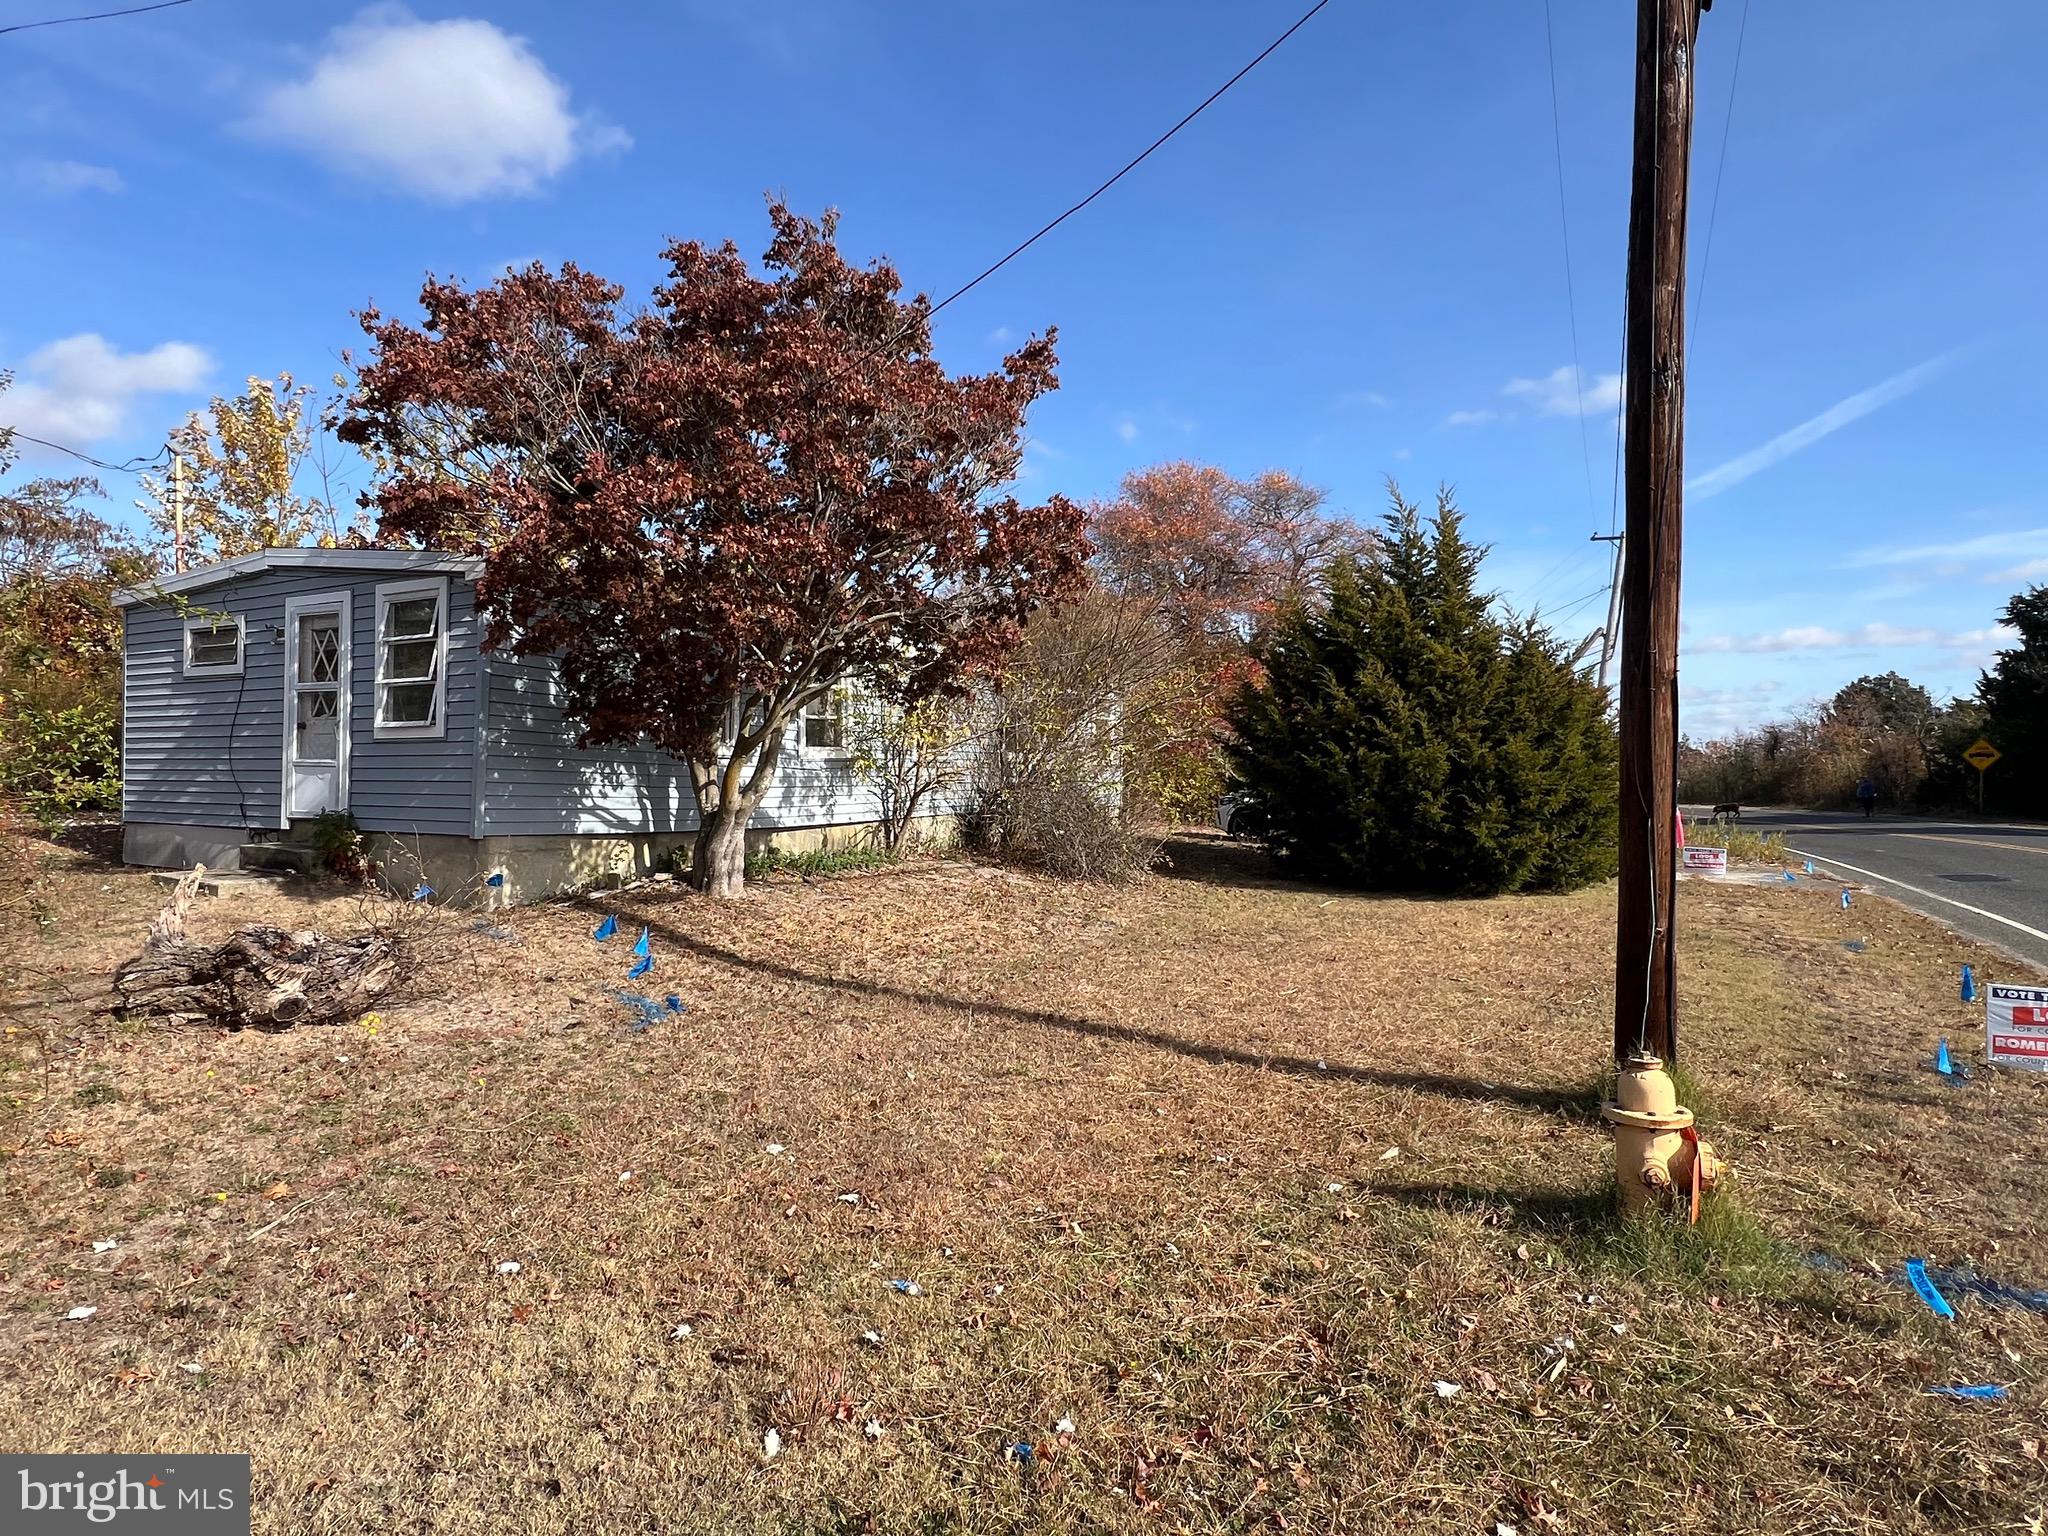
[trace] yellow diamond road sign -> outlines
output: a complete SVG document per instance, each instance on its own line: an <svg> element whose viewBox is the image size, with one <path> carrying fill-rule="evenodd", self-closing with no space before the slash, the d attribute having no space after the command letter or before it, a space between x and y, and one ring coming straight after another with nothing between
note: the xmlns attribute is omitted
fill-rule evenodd
<svg viewBox="0 0 2048 1536"><path fill-rule="evenodd" d="M1997 748L1981 737L1962 754L1963 758L1981 772L1989 769L2002 755Z"/></svg>

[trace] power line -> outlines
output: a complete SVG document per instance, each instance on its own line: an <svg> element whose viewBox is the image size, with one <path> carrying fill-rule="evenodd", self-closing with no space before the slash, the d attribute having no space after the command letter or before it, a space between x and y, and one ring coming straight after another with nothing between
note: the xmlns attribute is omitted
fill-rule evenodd
<svg viewBox="0 0 2048 1536"><path fill-rule="evenodd" d="M999 270L1069 218L1089 205L1155 152L1274 52L1331 1L1318 0L1314 5L1250 61L1164 133L1086 196L1053 219L969 281L932 306L929 313L935 315Z"/></svg>
<svg viewBox="0 0 2048 1536"><path fill-rule="evenodd" d="M0 34L11 33L45 27L122 17L165 9L191 3L191 0L159 0L159 3L106 12L55 18L0 27Z"/></svg>
<svg viewBox="0 0 2048 1536"><path fill-rule="evenodd" d="M1724 116L1723 135L1717 158L1716 174L1703 250L1700 276L1694 297L1694 310L1690 331L1693 344L1697 346L1697 336L1711 254L1713 234L1733 117L1749 9L1748 0L1744 0L1744 8L1740 19L1727 106Z"/></svg>
<svg viewBox="0 0 2048 1536"><path fill-rule="evenodd" d="M1585 419L1585 403L1575 308L1575 284L1573 278L1562 151L1561 122L1555 63L1550 0L1544 0L1545 39L1553 122L1553 141L1571 337L1574 384L1589 514L1595 506L1590 466L1590 451Z"/></svg>
<svg viewBox="0 0 2048 1536"><path fill-rule="evenodd" d="M0 425L0 436L32 444L71 456L97 468L112 473L136 474L159 465L169 455L168 444L152 455L135 457L124 463L116 464L72 448Z"/></svg>

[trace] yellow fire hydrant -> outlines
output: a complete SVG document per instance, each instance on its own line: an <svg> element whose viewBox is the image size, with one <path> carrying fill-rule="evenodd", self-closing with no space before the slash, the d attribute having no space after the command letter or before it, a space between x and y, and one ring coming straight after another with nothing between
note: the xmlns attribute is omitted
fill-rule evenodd
<svg viewBox="0 0 2048 1536"><path fill-rule="evenodd" d="M1630 1057L1618 1071L1615 1100L1602 1104L1602 1115L1616 1127L1616 1169L1623 1213L1630 1218L1641 1214L1653 1199L1667 1203L1675 1192L1684 1194L1693 1220L1697 1221L1699 1195L1716 1184L1724 1168L1709 1144L1693 1133L1694 1114L1677 1103L1675 1088L1659 1057L1640 1052Z"/></svg>

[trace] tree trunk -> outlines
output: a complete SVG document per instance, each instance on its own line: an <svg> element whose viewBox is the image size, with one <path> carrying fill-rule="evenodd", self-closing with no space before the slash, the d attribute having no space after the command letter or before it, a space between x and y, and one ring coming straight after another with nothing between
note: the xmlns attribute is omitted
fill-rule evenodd
<svg viewBox="0 0 2048 1536"><path fill-rule="evenodd" d="M694 846L688 881L694 888L710 896L721 898L734 898L743 894L746 845L745 836L750 807L739 805L703 813Z"/></svg>

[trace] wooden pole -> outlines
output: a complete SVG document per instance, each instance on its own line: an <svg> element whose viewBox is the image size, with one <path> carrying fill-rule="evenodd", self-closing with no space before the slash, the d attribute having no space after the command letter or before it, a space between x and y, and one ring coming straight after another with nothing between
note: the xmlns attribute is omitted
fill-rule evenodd
<svg viewBox="0 0 2048 1536"><path fill-rule="evenodd" d="M1699 14L1711 0L1638 0L1638 43L1626 307L1623 616L1619 674L1620 802L1615 1048L1617 1062L1644 1050L1669 1062L1677 1058L1675 965L1677 673L1682 517L1686 194L1692 118L1694 49Z"/></svg>
<svg viewBox="0 0 2048 1536"><path fill-rule="evenodd" d="M174 532L174 570L182 573L187 567L184 485L184 472L182 455L174 453L172 469Z"/></svg>

